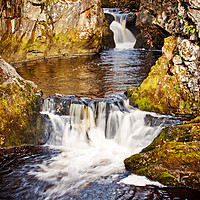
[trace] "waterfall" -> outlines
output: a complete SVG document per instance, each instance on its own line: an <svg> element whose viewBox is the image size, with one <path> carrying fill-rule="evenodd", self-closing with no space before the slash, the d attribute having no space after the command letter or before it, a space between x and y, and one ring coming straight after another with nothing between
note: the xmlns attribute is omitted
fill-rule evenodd
<svg viewBox="0 0 200 200"><path fill-rule="evenodd" d="M116 47L117 48L133 48L136 42L136 38L135 37L131 32L131 31L126 28L126 22L127 18L130 13L120 13L120 10L118 9L104 9L104 13L108 13L114 16L115 20L110 24L110 29L113 31L114 35L114 39Z"/></svg>
<svg viewBox="0 0 200 200"><path fill-rule="evenodd" d="M160 116L154 113L143 112L130 106L128 100L123 98L99 99L77 99L73 97L63 97L52 99L47 97L44 101L42 114L48 114L52 125L52 130L47 144L55 148L59 148L61 152L58 156L53 158L49 161L38 166L37 171L29 173L34 175L39 179L43 181L48 181L53 186L46 190L46 194L40 194L53 198L68 193L77 191L89 183L103 176L107 176L114 173L124 172L124 167L123 160L131 155L139 152L145 147L150 144L159 133L161 129L161 125L150 126L146 123L145 118L148 114L159 119Z"/></svg>

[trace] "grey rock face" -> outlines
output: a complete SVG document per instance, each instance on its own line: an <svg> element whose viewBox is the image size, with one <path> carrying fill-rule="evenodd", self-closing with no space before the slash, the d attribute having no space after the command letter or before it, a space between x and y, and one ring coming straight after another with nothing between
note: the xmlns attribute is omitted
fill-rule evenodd
<svg viewBox="0 0 200 200"><path fill-rule="evenodd" d="M65 54L82 53L93 53L98 52L102 45L102 37L104 29L104 14L102 9L100 0L90 0L92 1L85 0L69 1L25 0L19 0L21 1L13 0L14 3L6 2L8 3L2 2L0 4L2 7L0 19L0 52L6 61L11 61L33 59L43 57L57 56Z"/></svg>

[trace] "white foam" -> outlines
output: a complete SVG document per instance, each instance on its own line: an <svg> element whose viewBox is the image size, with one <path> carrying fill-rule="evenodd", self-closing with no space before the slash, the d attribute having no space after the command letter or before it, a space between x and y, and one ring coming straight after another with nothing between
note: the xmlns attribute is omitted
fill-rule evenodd
<svg viewBox="0 0 200 200"><path fill-rule="evenodd" d="M70 116L59 116L50 112L49 117L52 122L53 131L48 141L48 144L58 148L63 152L49 161L38 165L37 171L31 172L29 173L36 176L38 179L51 182L52 186L46 190L46 195L51 198L63 195L64 193L73 191L73 193L85 186L89 183L99 178L115 173L122 172L125 170L123 160L133 154L138 153L145 147L151 143L155 137L159 134L161 127L151 127L145 125L144 120L146 113L136 109L132 109L127 102L123 102L127 111L122 111L113 103L108 104L103 101L88 107L81 104L72 104L70 108ZM49 110L49 106L44 106L45 110ZM47 102L50 106L53 111L52 105ZM106 110L108 106L110 110Z"/></svg>
<svg viewBox="0 0 200 200"><path fill-rule="evenodd" d="M153 185L161 187L165 186L163 185L158 182L152 181L148 179L144 176L138 176L134 174L132 174L127 177L121 180L119 183L122 183L131 185L140 186Z"/></svg>

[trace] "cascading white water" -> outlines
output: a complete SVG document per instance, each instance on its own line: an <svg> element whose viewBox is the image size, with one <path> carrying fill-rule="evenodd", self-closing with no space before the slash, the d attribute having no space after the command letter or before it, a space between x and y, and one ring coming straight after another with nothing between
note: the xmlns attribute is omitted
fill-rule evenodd
<svg viewBox="0 0 200 200"><path fill-rule="evenodd" d="M108 13L114 16L115 20L110 25L110 29L113 31L114 35L114 39L116 47L121 49L121 48L125 49L129 48L133 48L136 42L136 38L135 37L131 32L131 31L126 28L126 21L128 14L118 14L120 13L116 12L116 8L113 12L113 9L104 9L104 13ZM117 11L119 11L118 9Z"/></svg>
<svg viewBox="0 0 200 200"><path fill-rule="evenodd" d="M53 185L47 190L45 195L51 198L64 195L68 192L74 192L80 189L89 183L103 176L109 175L113 173L124 172L124 167L123 160L131 155L139 152L145 147L150 144L160 131L161 127L159 126L151 127L145 124L144 119L147 113L130 107L127 100L121 100L117 103L104 100L100 101L90 101L88 105L72 103L70 106L70 115L56 115L55 105L52 100L46 99L43 108L45 110L41 113L48 114L50 119L51 119L53 130L47 144L52 145L62 151L58 156L43 164L39 165L37 172L29 172L40 179L50 182ZM150 114L159 117L156 113L152 113Z"/></svg>

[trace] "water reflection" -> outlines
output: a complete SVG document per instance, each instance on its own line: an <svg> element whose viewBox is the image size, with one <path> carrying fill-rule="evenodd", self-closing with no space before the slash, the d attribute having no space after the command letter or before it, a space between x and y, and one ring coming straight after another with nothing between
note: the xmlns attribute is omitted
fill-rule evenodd
<svg viewBox="0 0 200 200"><path fill-rule="evenodd" d="M155 63L156 59L160 56L161 52L129 49L123 50L114 49L110 50L104 51L98 55L78 56L74 56L59 58L47 59L35 61L31 61L22 63L15 63L13 67L16 67L18 72L23 78L34 81L42 90L45 95L50 96L53 94L57 93L69 95L73 94L82 96L99 97L106 97L114 93L122 93L127 87L132 85L135 86L139 85L147 75L151 66Z"/></svg>

